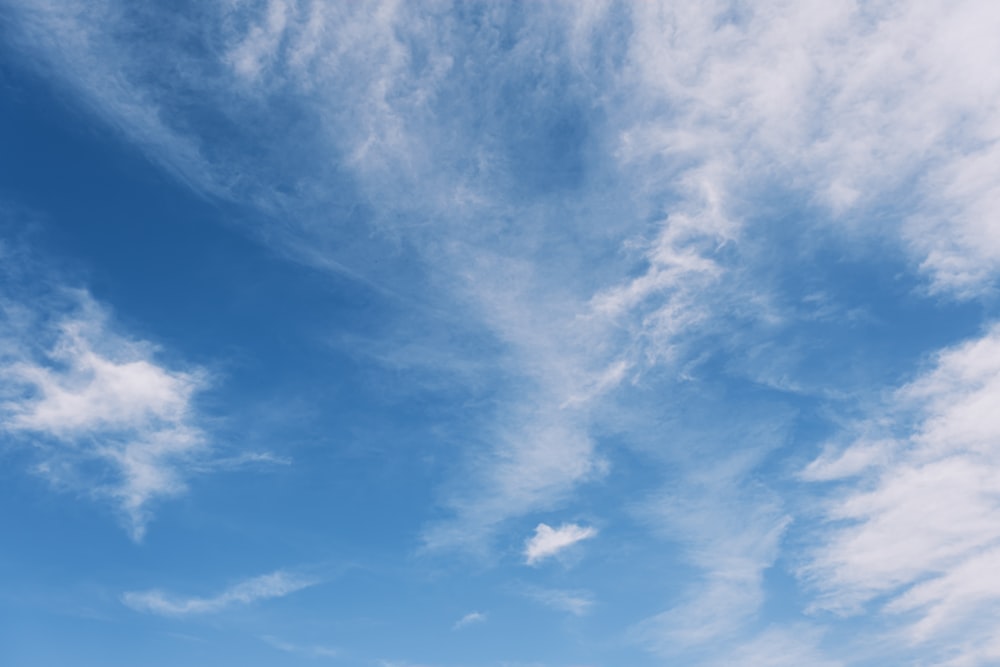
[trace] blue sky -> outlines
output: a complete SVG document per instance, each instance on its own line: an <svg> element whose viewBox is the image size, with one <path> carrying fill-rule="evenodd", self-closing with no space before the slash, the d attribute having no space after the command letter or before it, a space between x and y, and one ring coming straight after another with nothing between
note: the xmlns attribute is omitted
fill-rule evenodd
<svg viewBox="0 0 1000 667"><path fill-rule="evenodd" d="M998 665L1000 506L1000 222L1000 6L985 0L904 2L480 3L287 0L158 3L117 0L0 0L0 659L3 665L493 667Z"/></svg>

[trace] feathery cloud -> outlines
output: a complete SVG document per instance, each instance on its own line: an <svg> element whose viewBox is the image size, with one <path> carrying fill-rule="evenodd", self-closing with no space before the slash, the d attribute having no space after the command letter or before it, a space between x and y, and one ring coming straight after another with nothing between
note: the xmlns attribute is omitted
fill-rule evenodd
<svg viewBox="0 0 1000 667"><path fill-rule="evenodd" d="M587 614L595 604L593 595L589 591L534 587L528 587L523 591L527 597L544 606L576 616L582 616Z"/></svg>
<svg viewBox="0 0 1000 667"><path fill-rule="evenodd" d="M930 369L894 393L881 414L858 428L876 435L863 437L838 450L831 448L801 473L805 480L834 483L824 506L829 528L817 535L818 543L802 574L819 592L817 606L847 613L862 613L871 603L882 617L896 624L907 641L928 651L954 649L973 640L985 648L993 632L985 620L1000 611L1000 581L991 566L1000 551L1000 509L995 482L1000 472L996 443L1000 440L1000 327L995 325L980 337L938 352Z"/></svg>
<svg viewBox="0 0 1000 667"><path fill-rule="evenodd" d="M10 436L35 443L42 457L35 470L57 486L111 500L125 516L132 539L141 540L150 517L153 502L183 493L186 479L209 450L208 438L199 425L193 398L208 386L209 375L201 369L176 370L158 363L154 346L116 332L106 311L84 291L70 292L62 313L54 323L44 324L36 312L25 318L23 327L5 332L12 352L4 358L3 400L0 404L0 425ZM107 480L96 480L84 471L95 462L111 474Z"/></svg>
<svg viewBox="0 0 1000 667"><path fill-rule="evenodd" d="M127 592L122 595L122 602L127 606L137 611L166 616L183 616L197 614L217 613L231 607L248 605L257 601L283 597L317 584L316 580L293 575L281 570L249 579L236 584L215 596L207 597L188 597L175 595L158 590Z"/></svg>
<svg viewBox="0 0 1000 667"><path fill-rule="evenodd" d="M337 649L321 645L306 645L289 642L270 635L264 635L260 638L270 646L282 652L314 658L337 658L341 656L341 652Z"/></svg>

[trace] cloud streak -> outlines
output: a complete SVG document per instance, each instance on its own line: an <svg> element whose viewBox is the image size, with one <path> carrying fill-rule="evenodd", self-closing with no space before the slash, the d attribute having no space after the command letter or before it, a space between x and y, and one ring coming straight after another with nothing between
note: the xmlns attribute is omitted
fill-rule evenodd
<svg viewBox="0 0 1000 667"><path fill-rule="evenodd" d="M1000 326L994 325L981 336L937 353L929 370L895 392L877 417L858 427L865 435L842 447L831 447L801 473L806 481L834 483L824 509L830 527L819 539L803 575L819 592L817 606L851 614L870 608L895 625L908 644L947 653L971 641L986 650L993 632L983 620L1000 611L1000 581L988 566L1000 552L1000 509L995 484L1000 468L995 444L1000 440L1000 423L995 406L1000 405Z"/></svg>
<svg viewBox="0 0 1000 667"><path fill-rule="evenodd" d="M763 572L774 564L780 552L781 541L791 521L777 496L760 485L743 482L747 468L757 464L753 458L744 457L697 473L689 471L686 486L653 498L642 507L642 515L662 534L680 543L685 559L700 572L670 608L637 624L633 629L633 637L653 650L667 656L683 655L686 651L730 647L751 628L766 599Z"/></svg>
<svg viewBox="0 0 1000 667"><path fill-rule="evenodd" d="M576 616L583 616L589 613L595 604L594 596L589 591L534 587L525 588L524 593L527 597L544 606Z"/></svg>
<svg viewBox="0 0 1000 667"><path fill-rule="evenodd" d="M282 652L314 658L320 658L331 659L341 657L341 651L327 646L319 645L302 645L285 641L270 635L265 635L260 638L270 646Z"/></svg>
<svg viewBox="0 0 1000 667"><path fill-rule="evenodd" d="M317 581L290 574L281 570L249 579L236 584L216 595L209 597L188 597L171 594L156 589L145 591L126 592L121 596L122 603L136 611L164 616L184 616L217 613L232 607L249 605L259 601L283 597L317 584Z"/></svg>

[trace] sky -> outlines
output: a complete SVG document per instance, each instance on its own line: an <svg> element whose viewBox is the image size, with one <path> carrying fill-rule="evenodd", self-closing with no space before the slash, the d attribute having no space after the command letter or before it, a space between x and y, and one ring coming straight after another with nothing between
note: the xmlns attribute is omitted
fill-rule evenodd
<svg viewBox="0 0 1000 667"><path fill-rule="evenodd" d="M358 667L801 667L986 666L1000 663L1000 10L991 0L535 2L0 0L0 664L11 667L333 666Z"/></svg>

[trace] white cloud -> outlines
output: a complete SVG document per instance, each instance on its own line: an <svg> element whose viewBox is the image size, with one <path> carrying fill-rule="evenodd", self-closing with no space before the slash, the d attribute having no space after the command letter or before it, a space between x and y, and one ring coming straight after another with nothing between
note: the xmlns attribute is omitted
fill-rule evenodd
<svg viewBox="0 0 1000 667"><path fill-rule="evenodd" d="M789 2L778 0L734 10L728 2L710 2L688 7L646 2L635 7L636 32L630 41L631 68L642 107L633 112L635 124L622 135L622 158L654 165L656 160L690 158L700 165L713 167L705 182L725 210L750 187L768 185L768 174L781 174L787 182L778 187L801 192L827 208L832 220L850 225L866 207L882 205L895 209L894 220L874 233L894 235L928 274L937 289L965 296L983 291L1000 268L999 239L990 223L997 190L988 175L997 158L996 141L1000 133L995 104L1000 95L1000 77L986 65L1000 57L1000 46L991 36L1000 25L1000 11L992 4L974 0L963 2L884 3L876 7L847 2ZM658 101L677 112L664 123L647 113Z"/></svg>
<svg viewBox="0 0 1000 667"><path fill-rule="evenodd" d="M208 438L198 425L193 397L207 386L209 376L201 369L175 370L158 363L154 347L116 332L106 312L84 292L72 292L64 315L53 325L39 324L37 313L28 317L21 329L4 333L14 352L3 360L5 400L0 404L0 425L10 436L33 442L42 459L35 470L57 485L112 501L124 515L133 539L141 539L151 515L150 505L155 501L177 495L186 489L185 480L209 450ZM87 473L96 461L102 469L98 480Z"/></svg>
<svg viewBox="0 0 1000 667"><path fill-rule="evenodd" d="M59 325L59 339L47 355L52 365L47 366L31 363L14 364L9 370L15 381L29 388L34 398L12 407L9 428L38 432L62 439L71 439L92 431L147 428L151 425L183 421L187 415L191 396L201 383L195 375L184 373L172 373L147 360L148 352L125 340L108 346L109 334L99 313L83 314L87 319L65 320ZM121 360L111 359L95 349L97 345L117 348Z"/></svg>
<svg viewBox="0 0 1000 667"><path fill-rule="evenodd" d="M669 227L679 218L677 211L692 217L704 238L739 239L742 223L739 211L749 189L765 185L808 197L849 228L865 207L894 206L891 222L873 233L893 236L929 275L936 289L967 296L985 290L1000 266L1000 242L991 223L998 190L991 178L999 155L995 101L1000 95L1000 77L987 65L997 60L1000 9L977 0L859 5L847 0L799 2L773 0L738 8L719 0L687 7L651 2L627 8L632 29L622 35L626 58L620 65L592 71L611 10L602 6L533 7L517 50L505 53L511 67L526 66L545 45L553 59L578 66L583 86L596 87L620 171L630 178L639 199L670 193L678 199ZM277 206L302 199L279 196L263 161L251 162L232 145L201 149L207 140L163 90L197 92L251 142L277 154L270 133L253 134L249 116L273 94L299 105L322 131L292 180L299 194L322 199L320 181L307 176L330 153L348 156L363 189L388 208L442 213L496 211L496 191L483 184L504 175L505 156L487 132L465 136L466 108L444 105L459 118L436 116L441 98L462 74L454 64L466 48L475 57L465 63L498 65L489 36L465 34L445 13L429 15L396 2L364 2L345 7L281 0L203 9L198 19L211 38L200 58L225 65L224 75L184 50L182 64L164 75L156 49L175 48L176 26L152 8L127 13L124 3L106 1L13 3L19 44L158 160L200 190ZM131 20L157 20L170 29L151 44L132 45L119 36ZM324 225L307 224L296 244L304 248ZM661 269L655 265L634 290L653 283ZM413 43L422 44L427 57L414 67ZM554 53L550 38L553 32L565 39ZM488 86L481 94L487 102L498 91ZM439 223L455 232L453 215ZM233 182L253 184L237 192Z"/></svg>
<svg viewBox="0 0 1000 667"><path fill-rule="evenodd" d="M458 630L471 625L485 622L487 619L487 614L478 611L474 611L465 615L457 621L456 621L452 627L453 630Z"/></svg>
<svg viewBox="0 0 1000 667"><path fill-rule="evenodd" d="M615 58L601 50L609 29L601 9L534 4L514 47L500 53L490 31L472 34L442 15L390 1L349 5L273 2L199 16L212 48L205 54L180 53L165 76L153 45L122 43L132 16L120 2L25 3L12 13L13 33L32 61L45 62L98 113L196 190L285 214L277 234L299 257L371 284L379 281L357 269L385 237L417 255L419 292L440 294L427 307L461 314L500 348L492 367L496 405L442 500L449 517L425 531L429 547L479 545L511 518L559 505L608 469L592 432L620 388L634 386L652 368L685 359L685 341L697 333L777 320L767 296L740 282L772 262L771 207L776 199L802 201L802 215L781 224L842 230L846 239L893 243L941 294L966 298L990 291L1000 270L1000 236L997 232L1000 74L1000 6L980 0L864 3L842 0L629 4ZM828 506L836 527L807 569L826 606L843 610L895 599L884 611L930 619L911 628L915 639L944 633L938 618L993 604L962 587L997 536L991 485L994 392L973 365L969 378L942 376L897 394L898 406L918 413L911 433L873 431L843 452L829 451L805 472L813 480L841 481L847 489ZM775 558L788 519L779 503L759 499L690 505L683 489L669 504L731 529L712 535L678 510L665 516L704 575L685 604L665 611L669 632L689 642L741 626L760 607L762 573ZM523 123L575 95L601 120L585 127L595 158L582 169L591 183L612 183L593 197L580 189L546 198L517 190L526 143L503 143ZM329 215L342 193L329 163L348 170L360 201L376 203L371 226ZM524 116L502 116L517 69L530 73L536 96L518 99ZM217 145L195 122L205 110L226 121L240 141ZM280 112L289 107L306 120L308 142ZM177 90L194 103L190 111L166 98ZM473 80L477 98L455 95ZM752 466L731 479L741 490ZM939 367L959 371L947 355ZM900 414L897 432L912 423Z"/></svg>
<svg viewBox="0 0 1000 667"><path fill-rule="evenodd" d="M712 190L711 164L675 180L690 199L650 228L646 222L662 195L623 184L613 211L623 228L611 230L611 243L637 243L641 250L612 263L618 270L594 279L591 252L576 252L608 232L606 203L590 214L588 202L534 197L522 205L500 184L527 178L509 164L532 145L513 145L508 134L525 119L508 117L490 99L505 97L503 80L520 81L527 73L551 80L551 86L530 85L524 113L546 133L543 115L554 110L583 111L593 96L566 86L559 61L536 57L551 50L553 34L565 36L569 58L586 58L603 10L593 8L581 16L563 7L537 7L516 51L506 50L487 32L473 34L463 24L394 2L374 2L335 8L325 3L272 1L261 5L203 9L198 22L211 37L195 55L171 41L173 23L153 8L132 12L112 0L95 3L42 3L17 8L19 46L155 159L201 192L238 200L297 222L277 236L286 252L369 284L378 284L356 268L359 257L381 252L376 238L403 238L415 251L431 285L453 285L434 297L432 307L454 311L482 326L504 349L491 371L506 396L443 502L452 515L424 532L427 547L480 548L508 519L565 503L582 483L602 477L607 467L590 434L593 407L646 366L678 357L675 338L707 319L710 308L700 294L725 272L710 255L734 233L721 194ZM330 172L331 155L342 156L362 199L379 203L372 226L354 239L353 225L330 223L328 202L340 200L338 173ZM279 88L282 102L310 120L308 137L289 151L290 125L279 132L257 132L263 122L278 122L272 113L256 117ZM241 140L215 144L165 91L186 91ZM488 86L471 112L454 95L456 60L465 51L466 76ZM141 50L119 37L136 17L164 26ZM581 243L551 243L553 216L575 215ZM171 62L184 61L164 75L157 50L171 49ZM411 44L426 44L427 54L415 68ZM506 234L507 219L523 220L524 233ZM429 219L435 223L398 227L396 220ZM480 110L496 108L484 129ZM636 267L649 263L648 274L632 279ZM499 21L508 9L490 8ZM514 59L496 71L499 57Z"/></svg>
<svg viewBox="0 0 1000 667"><path fill-rule="evenodd" d="M984 620L1000 612L1000 581L991 565L1000 551L1000 501L996 493L1000 462L995 444L1000 441L1000 326L995 326L978 338L944 350L935 357L933 367L909 384L897 390L880 415L860 428L868 432L879 428L890 433L878 447L879 456L870 456L872 445L866 437L848 445L838 454L829 452L805 469L806 479L837 481L825 506L830 528L818 536L819 543L802 575L819 590L818 606L855 614L869 608L895 623L909 643L942 650L972 643L983 646L993 631Z"/></svg>
<svg viewBox="0 0 1000 667"><path fill-rule="evenodd" d="M533 536L526 540L524 552L525 562L530 566L554 556L577 543L594 537L598 534L596 528L581 526L577 524L562 524L557 528L553 528L541 522L536 528Z"/></svg>
<svg viewBox="0 0 1000 667"><path fill-rule="evenodd" d="M167 616L183 616L197 614L217 613L231 607L251 604L257 601L283 597L303 589L318 584L316 580L304 578L281 571L252 578L239 583L212 597L187 597L174 595L158 590L127 592L122 595L122 602L133 610Z"/></svg>

